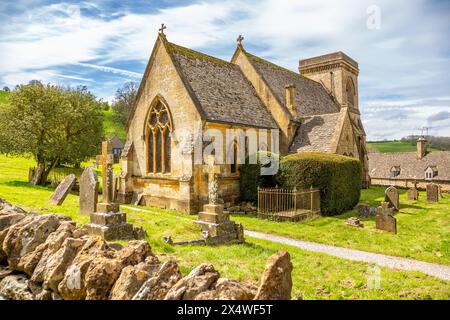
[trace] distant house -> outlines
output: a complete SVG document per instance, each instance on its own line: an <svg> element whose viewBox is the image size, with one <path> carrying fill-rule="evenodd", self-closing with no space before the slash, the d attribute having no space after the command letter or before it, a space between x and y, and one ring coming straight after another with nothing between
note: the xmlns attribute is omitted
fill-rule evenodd
<svg viewBox="0 0 450 320"><path fill-rule="evenodd" d="M110 140L112 144L112 151L114 155L114 162L117 163L118 163L124 147L124 144L115 134Z"/></svg>
<svg viewBox="0 0 450 320"><path fill-rule="evenodd" d="M417 140L417 148L416 152L387 153L369 153L369 173L372 185L394 186L407 188L413 186L416 181L417 187L424 190L427 184L431 182L440 185L443 192L450 192L450 151L439 151L427 152L427 141L424 137Z"/></svg>

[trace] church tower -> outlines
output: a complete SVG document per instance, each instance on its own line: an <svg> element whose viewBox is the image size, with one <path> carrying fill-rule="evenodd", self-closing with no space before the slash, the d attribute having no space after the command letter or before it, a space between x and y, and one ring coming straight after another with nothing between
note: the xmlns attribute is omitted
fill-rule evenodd
<svg viewBox="0 0 450 320"><path fill-rule="evenodd" d="M363 166L363 182L366 187L369 185L367 152L365 147L366 139L366 135L360 117L358 93L358 78L359 70L358 63L343 52L339 51L334 53L327 54L311 58L305 59L299 61L299 70L300 74L322 84L329 93L338 103L343 108L347 108L354 127L357 141L356 141L359 151L359 158Z"/></svg>

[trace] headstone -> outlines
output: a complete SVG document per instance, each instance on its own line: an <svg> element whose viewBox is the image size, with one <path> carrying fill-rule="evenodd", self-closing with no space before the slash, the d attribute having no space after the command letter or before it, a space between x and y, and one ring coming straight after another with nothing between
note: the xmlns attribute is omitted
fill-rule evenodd
<svg viewBox="0 0 450 320"><path fill-rule="evenodd" d="M223 208L223 204L219 204L218 193L218 183L216 175L220 173L220 166L214 164L214 156L209 156L207 160L207 165L203 168L208 174L208 197L209 203L204 206L203 211L199 213L198 219L195 223L199 224L201 228L202 236L205 240L207 244L226 243L240 243L244 242L243 229L242 225L231 221L228 213L224 212Z"/></svg>
<svg viewBox="0 0 450 320"><path fill-rule="evenodd" d="M133 226L129 223L126 222L126 214L119 211L119 205L113 201L114 189L112 166L113 162L112 145L110 141L104 141L102 144L102 175L103 187L102 202L97 204L97 208L96 212L90 214L90 223L86 227L89 233L95 235L100 236L107 241L114 240L128 240L134 238Z"/></svg>
<svg viewBox="0 0 450 320"><path fill-rule="evenodd" d="M91 214L95 212L97 208L98 194L98 190L99 184L96 172L94 171L92 166L88 166L83 172L80 178L79 185L80 185L79 204L79 212L83 214Z"/></svg>
<svg viewBox="0 0 450 320"><path fill-rule="evenodd" d="M390 207L394 208L394 211L398 211L399 209L399 195L398 191L395 187L391 186L385 190L385 202L387 202L388 203Z"/></svg>
<svg viewBox="0 0 450 320"><path fill-rule="evenodd" d="M387 231L396 234L397 232L396 218L393 216L394 208L388 206L390 205L386 202L382 202L380 206L377 208L376 223L376 228L380 230Z"/></svg>
<svg viewBox="0 0 450 320"><path fill-rule="evenodd" d="M366 204L359 204L358 207L359 217L365 218L374 217L376 214L377 208Z"/></svg>
<svg viewBox="0 0 450 320"><path fill-rule="evenodd" d="M413 187L409 189L408 188L407 195L409 200L418 200L419 196L419 194L418 190L415 186Z"/></svg>
<svg viewBox="0 0 450 320"><path fill-rule="evenodd" d="M143 194L142 193L134 192L133 193L131 201L131 204L136 205L140 205L143 197Z"/></svg>
<svg viewBox="0 0 450 320"><path fill-rule="evenodd" d="M47 203L54 205L61 205L64 201L67 195L71 190L75 183L76 179L75 175L74 174L70 174L64 178L55 190L50 199Z"/></svg>
<svg viewBox="0 0 450 320"><path fill-rule="evenodd" d="M427 184L426 188L427 202L430 203L438 203L439 199L439 188L437 184L431 183L429 184Z"/></svg>
<svg viewBox="0 0 450 320"><path fill-rule="evenodd" d="M351 218L347 219L346 224L350 226L356 227L363 228L364 226L361 222L357 217L349 217Z"/></svg>

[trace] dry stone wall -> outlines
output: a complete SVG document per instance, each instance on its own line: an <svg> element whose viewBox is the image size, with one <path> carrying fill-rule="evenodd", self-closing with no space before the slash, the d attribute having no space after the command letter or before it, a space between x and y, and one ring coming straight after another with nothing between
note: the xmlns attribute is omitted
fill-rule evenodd
<svg viewBox="0 0 450 320"><path fill-rule="evenodd" d="M176 300L194 300L225 299L240 300L265 299L290 299L292 283L291 275L292 267L289 255L286 251L281 251L270 257L258 287L222 278L213 265L204 263L195 268L185 277L181 274L179 266L174 258L159 260L145 240L131 241L124 245L106 242L99 237L89 236L84 228L62 215L29 213L5 201L0 198L0 299L23 300L141 300L155 299Z"/></svg>

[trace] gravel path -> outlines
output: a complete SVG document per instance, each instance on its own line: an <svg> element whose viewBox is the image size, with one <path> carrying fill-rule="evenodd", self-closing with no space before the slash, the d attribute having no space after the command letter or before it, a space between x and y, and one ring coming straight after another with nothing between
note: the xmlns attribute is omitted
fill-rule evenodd
<svg viewBox="0 0 450 320"><path fill-rule="evenodd" d="M349 260L361 261L369 263L374 263L380 266L396 269L418 271L431 275L444 280L450 280L450 266L443 265L416 260L374 253L358 250L339 247L294 239L278 236L250 231L245 231L245 235L256 238L284 244L300 248L304 250L323 253Z"/></svg>

